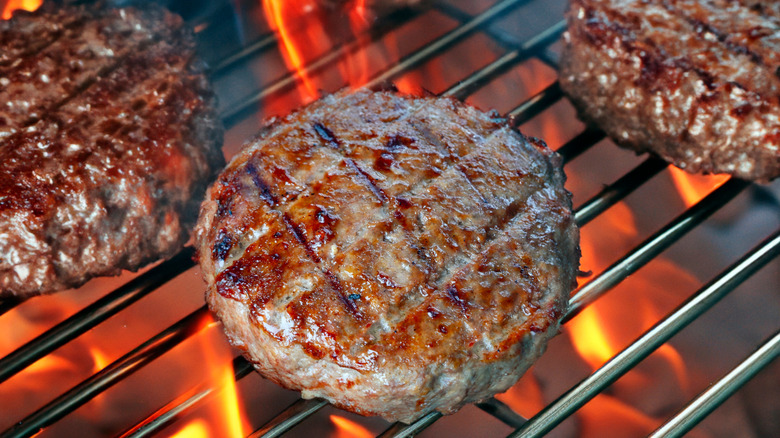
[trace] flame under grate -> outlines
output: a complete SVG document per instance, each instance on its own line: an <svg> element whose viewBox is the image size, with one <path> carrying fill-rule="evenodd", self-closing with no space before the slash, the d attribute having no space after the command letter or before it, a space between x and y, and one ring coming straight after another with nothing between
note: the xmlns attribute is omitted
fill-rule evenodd
<svg viewBox="0 0 780 438"><path fill-rule="evenodd" d="M456 22L457 26L368 78L368 87L394 80L436 58L451 52L467 39L482 37L504 52L485 66L473 66L469 73L438 94L467 99L522 63L535 61L554 69L557 63L556 44L565 29L563 17L525 39L519 39L494 24L508 15L521 13L531 5L544 12L543 0L502 0L473 15L448 2L434 2L415 10L406 9L390 14L355 39L325 53L303 66L308 75L331 70L344 57L359 50L366 41L375 41L414 21L434 13ZM542 436L550 431L704 313L769 262L776 263L780 249L780 232L775 231L693 293L690 297L596 371L574 385L528 420L494 397L477 407L514 429L510 436ZM175 257L147 270L0 359L0 384L167 284L193 267L191 246ZM179 320L47 404L40 407L4 432L2 436L31 436L52 425L202 330L208 315L205 305ZM639 244L618 256L617 260L584 282L573 294L566 322L654 259L742 193L766 189L732 178L685 210ZM696 397L655 432L655 436L680 436L688 431L780 354L780 332L774 333L747 358L733 358L741 363L714 385ZM581 227L589 223L667 169L664 162L650 156L577 207L575 218ZM192 388L123 432L122 436L141 437L155 434L198 406L220 388L209 384ZM287 73L225 107L222 116L229 130L258 115L258 106L295 89L301 74ZM212 63L215 82L244 67L246 63L277 49L277 36L268 33ZM252 436L278 436L288 431L327 405L323 400L298 400L263 425L254 425ZM556 81L505 113L516 126L530 121L564 99ZM605 137L601 131L587 127L557 149L568 165L578 156L589 153ZM442 417L433 412L410 425L394 424L380 436L414 436ZM222 9L214 9L196 23L196 30L204 31L217 26ZM250 374L251 365L239 356L233 362L234 378L239 380ZM16 301L0 302L0 318L21 305Z"/></svg>

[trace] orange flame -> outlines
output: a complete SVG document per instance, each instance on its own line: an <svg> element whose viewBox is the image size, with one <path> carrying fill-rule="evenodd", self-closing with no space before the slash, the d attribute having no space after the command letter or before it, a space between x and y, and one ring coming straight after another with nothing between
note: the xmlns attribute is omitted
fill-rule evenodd
<svg viewBox="0 0 780 438"><path fill-rule="evenodd" d="M314 100L318 95L317 88L304 69L304 58L293 37L289 18L294 18L295 15L302 17L303 13L296 14L296 10L307 12L315 7L310 1L263 0L262 4L266 16L272 29L277 32L284 57L290 68L296 73L303 83L307 96L308 100ZM284 7L286 5L298 6L296 8Z"/></svg>
<svg viewBox="0 0 780 438"><path fill-rule="evenodd" d="M13 11L20 9L29 11L33 11L37 9L42 4L43 0L0 0L0 10L2 10L2 19L6 20L12 18Z"/></svg>
<svg viewBox="0 0 780 438"><path fill-rule="evenodd" d="M337 428L335 438L369 438L374 436L374 434L366 428L357 423L337 415L330 415L330 419Z"/></svg>
<svg viewBox="0 0 780 438"><path fill-rule="evenodd" d="M201 336L199 340L205 361L205 369L210 370L211 387L220 388L215 394L215 398L212 405L218 407L216 412L212 412L219 423L213 426L222 429L212 434L217 436L241 438L246 435L245 431L249 429L245 418L242 414L232 366L232 355L229 349L225 348L218 351L217 346L220 345L207 336ZM219 323L210 315L203 320L204 328L213 328ZM208 334L204 330L203 335Z"/></svg>
<svg viewBox="0 0 780 438"><path fill-rule="evenodd" d="M624 437L635 436L646 436L658 427L660 422L644 414L638 410L612 397L605 395L598 395L580 410L581 438L594 438L606 436L604 431L609 431L608 436Z"/></svg>
<svg viewBox="0 0 780 438"><path fill-rule="evenodd" d="M730 176L721 174L717 175L696 175L688 173L675 167L670 167L670 174L681 198L687 207L692 206L705 196L728 180Z"/></svg>

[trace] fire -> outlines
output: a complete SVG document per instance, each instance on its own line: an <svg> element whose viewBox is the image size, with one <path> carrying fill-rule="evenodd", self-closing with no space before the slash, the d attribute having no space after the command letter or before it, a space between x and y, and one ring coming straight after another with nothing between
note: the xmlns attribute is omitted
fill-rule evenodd
<svg viewBox="0 0 780 438"><path fill-rule="evenodd" d="M6 20L11 18L13 11L20 9L29 11L33 11L37 9L42 4L43 0L0 0L0 10L2 10L2 19Z"/></svg>
<svg viewBox="0 0 780 438"><path fill-rule="evenodd" d="M337 415L330 415L331 422L336 426L337 430L334 438L369 438L374 436L374 434L366 428L357 423Z"/></svg>
<svg viewBox="0 0 780 438"><path fill-rule="evenodd" d="M205 421L201 420L196 420L191 422L186 425L173 435L172 434L171 438L209 438L209 430Z"/></svg>
<svg viewBox="0 0 780 438"><path fill-rule="evenodd" d="M197 338L202 355L203 366L210 386L218 389L209 405L210 409L207 413L209 419L197 418L190 422L180 433L187 432L179 438L193 438L203 436L215 436L241 438L245 436L250 429L241 408L232 365L232 352L222 343L214 342L213 334L220 335L221 330L216 320L209 315L203 322L204 329L214 329L212 330L203 330ZM198 435L203 428L207 431L205 435Z"/></svg>
<svg viewBox="0 0 780 438"><path fill-rule="evenodd" d="M294 23L299 19L308 15L316 6L315 2L305 1L263 0L263 9L272 29L277 32L282 52L289 66L298 76L302 82L307 95L308 100L313 100L318 96L317 87L304 69L304 56L299 48L301 44L297 44L290 23Z"/></svg>
<svg viewBox="0 0 780 438"><path fill-rule="evenodd" d="M505 403L517 412L527 418L531 417L542 409L546 405L540 385L534 375L532 366L517 383L504 393L496 395L496 398Z"/></svg>
<svg viewBox="0 0 780 438"><path fill-rule="evenodd" d="M670 174L681 198L687 207L692 206L709 193L724 183L729 179L729 175L696 175L688 173L675 167L670 167Z"/></svg>

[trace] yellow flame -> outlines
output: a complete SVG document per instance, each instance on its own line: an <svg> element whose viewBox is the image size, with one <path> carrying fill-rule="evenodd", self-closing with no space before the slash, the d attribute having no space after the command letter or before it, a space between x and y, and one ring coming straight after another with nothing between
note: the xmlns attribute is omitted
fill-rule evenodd
<svg viewBox="0 0 780 438"><path fill-rule="evenodd" d="M186 425L172 436L170 438L209 438L209 430L206 424L203 420L194 420Z"/></svg>
<svg viewBox="0 0 780 438"><path fill-rule="evenodd" d="M693 175L674 167L670 167L670 174L681 198L688 207L692 206L705 196L728 180L729 175Z"/></svg>
<svg viewBox="0 0 780 438"><path fill-rule="evenodd" d="M369 438L375 435L366 428L359 424L342 417L335 415L330 415L330 419L337 428L336 438Z"/></svg>
<svg viewBox="0 0 780 438"><path fill-rule="evenodd" d="M616 348L607 336L608 331L595 305L592 305L587 307L576 317L569 322L569 332L571 335L574 347L577 351L589 365L595 369L599 367L619 351Z"/></svg>
<svg viewBox="0 0 780 438"><path fill-rule="evenodd" d="M6 20L11 18L13 11L20 9L29 11L33 11L37 9L41 5L43 0L9 0L6 2L0 1L0 5L4 5L2 9L2 19Z"/></svg>

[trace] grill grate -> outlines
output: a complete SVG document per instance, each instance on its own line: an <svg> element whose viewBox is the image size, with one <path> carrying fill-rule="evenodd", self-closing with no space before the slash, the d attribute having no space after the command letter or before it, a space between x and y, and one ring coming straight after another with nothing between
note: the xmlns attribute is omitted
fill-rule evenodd
<svg viewBox="0 0 780 438"><path fill-rule="evenodd" d="M551 49L565 29L565 23L560 21L523 42L491 25L497 20L535 0L502 0L473 16L445 2L435 2L418 10L401 10L390 15L351 42L329 52L305 66L308 75L333 67L342 58L360 49L366 38L374 41L430 11L435 11L460 22L459 26L372 77L367 84L373 86L392 80L452 48L467 37L479 33L507 50L505 54L449 87L442 95L465 99L531 57L555 68L558 58ZM511 436L540 436L547 433L684 328L780 253L780 233L776 232L712 280L598 370L575 385L531 419L527 421L495 397L476 406L515 429ZM138 276L11 353L0 360L0 384L38 360L110 318L192 267L193 248L188 247L176 256ZM208 310L201 307L5 431L2 436L31 436L62 418L107 389L200 331ZM566 321L646 264L744 191L757 186L732 178L575 291ZM780 354L780 335L776 334L722 380L698 397L656 432L656 436L683 435L756 373ZM651 156L577 208L575 217L580 226L585 225L667 168L667 164ZM141 437L153 434L195 407L219 388L203 385L181 395L123 433L123 437ZM228 129L256 113L258 104L295 87L300 78L292 72L276 80L224 111L222 116ZM274 437L283 434L328 404L324 401L299 399L268 422L256 429L250 436ZM530 120L561 100L562 92L556 82L506 113L515 126ZM277 38L270 33L214 64L213 78L218 79L243 63L275 49ZM587 128L558 149L566 164L604 139L604 132ZM380 436L413 436L438 420L442 415L433 412L410 425L394 424ZM236 380L249 375L252 367L240 356L233 363ZM9 300L0 303L0 316L16 308L21 302ZM207 19L201 29L213 24Z"/></svg>

